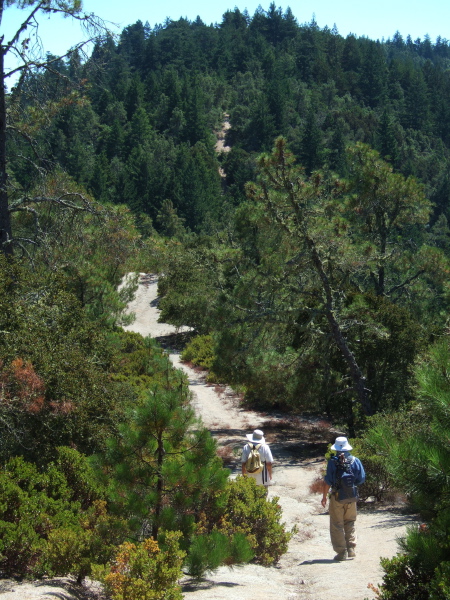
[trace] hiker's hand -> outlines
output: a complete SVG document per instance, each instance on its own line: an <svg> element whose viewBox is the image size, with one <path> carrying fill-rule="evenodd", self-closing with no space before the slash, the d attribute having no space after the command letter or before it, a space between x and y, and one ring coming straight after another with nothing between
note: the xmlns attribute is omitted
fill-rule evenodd
<svg viewBox="0 0 450 600"><path fill-rule="evenodd" d="M327 497L323 497L321 501L321 503L324 509L326 507L327 501Z"/></svg>

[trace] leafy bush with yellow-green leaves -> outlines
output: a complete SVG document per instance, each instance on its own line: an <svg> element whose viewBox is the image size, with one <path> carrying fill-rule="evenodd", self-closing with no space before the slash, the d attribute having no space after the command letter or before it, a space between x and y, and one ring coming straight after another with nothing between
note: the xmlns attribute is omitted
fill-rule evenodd
<svg viewBox="0 0 450 600"><path fill-rule="evenodd" d="M10 459L0 472L0 571L9 576L75 575L79 581L90 573L92 562L105 563L110 557L116 545L122 541L126 531L125 523L120 519L107 514L106 503L86 459L75 450L68 448L59 448L57 460L42 470L18 457Z"/></svg>
<svg viewBox="0 0 450 600"><path fill-rule="evenodd" d="M182 575L181 568L186 554L179 547L180 532L168 532L163 535L163 544L151 538L137 544L126 542L118 547L113 559L107 566L94 568L94 576L103 583L113 600L183 600L181 590L177 582Z"/></svg>
<svg viewBox="0 0 450 600"><path fill-rule="evenodd" d="M213 511L205 511L201 516L197 529L197 534L208 533L214 531L230 537L236 534L243 534L250 544L256 562L268 566L276 563L287 550L289 542L296 529L287 532L285 525L281 522L282 512L278 497L274 497L268 500L263 486L258 486L252 478L239 476L233 481L229 481L225 494L225 502Z"/></svg>
<svg viewBox="0 0 450 600"><path fill-rule="evenodd" d="M182 360L191 362L206 369L211 369L215 358L213 344L213 339L211 335L202 335L200 336L196 336L186 347L183 351L181 356Z"/></svg>
<svg viewBox="0 0 450 600"><path fill-rule="evenodd" d="M131 386L136 394L140 395L151 387L158 385L167 385L169 381L173 379L173 368L163 350L152 337L143 338L140 334L128 331L116 331L110 338L110 343L114 346L115 352L114 360L110 368L111 378L114 382Z"/></svg>
<svg viewBox="0 0 450 600"><path fill-rule="evenodd" d="M217 382L219 381L219 377L213 372L213 368L216 358L214 350L214 341L212 335L199 335L192 339L186 346L181 355L182 360L193 364L209 371L207 376L207 380Z"/></svg>

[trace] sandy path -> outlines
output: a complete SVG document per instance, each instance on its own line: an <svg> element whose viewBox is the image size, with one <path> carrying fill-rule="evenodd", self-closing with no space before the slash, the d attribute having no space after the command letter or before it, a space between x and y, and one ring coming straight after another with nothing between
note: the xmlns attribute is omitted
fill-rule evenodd
<svg viewBox="0 0 450 600"><path fill-rule="evenodd" d="M230 569L224 566L200 583L183 580L184 598L191 600L292 600L300 599L325 600L345 592L346 600L361 600L374 598L374 593L367 587L368 583L378 584L383 579L378 558L394 556L397 548L396 539L404 533L406 526L413 518L384 510L360 510L357 523L358 542L356 559L337 564L332 560L334 553L329 542L328 515L320 505L320 496L309 495L309 485L318 474L323 463L323 459L310 460L299 458L298 444L286 444L276 438L271 444L274 460L274 486L270 488L269 497L278 496L286 524L290 527L297 524L298 532L291 541L288 552L282 557L277 567L268 568L252 565ZM194 406L204 423L218 440L219 446L228 447L237 457L246 433L259 426L264 429L264 424L269 418L272 426L278 415L264 415L240 409L230 390L217 391L204 383L202 375L180 363L179 354L169 351L170 359L176 367L181 368L187 375L194 398ZM142 275L138 291L130 309L136 314L136 321L126 329L155 337L167 336L176 331L172 326L157 322L158 314L157 279ZM238 458L232 463L233 477L239 471Z"/></svg>

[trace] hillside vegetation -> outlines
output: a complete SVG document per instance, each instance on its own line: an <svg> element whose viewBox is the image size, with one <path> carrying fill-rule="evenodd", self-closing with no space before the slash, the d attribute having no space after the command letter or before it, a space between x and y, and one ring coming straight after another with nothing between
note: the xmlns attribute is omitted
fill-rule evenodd
<svg viewBox="0 0 450 600"><path fill-rule="evenodd" d="M47 56L44 62L25 61L21 77L0 108L8 123L1 135L0 229L2 244L0 303L0 571L7 574L97 574L118 599L130 568L145 585L129 582L136 597L179 598L176 583L182 564L198 577L208 568L254 559L269 565L285 550L290 534L282 530L277 506L245 482L229 483L209 433L198 424L190 406L186 383L154 341L123 332L124 309L135 288L135 279L120 287L127 272L159 272L163 321L192 327L196 336L187 352L191 360L210 369L210 379L234 385L246 403L296 413L325 414L359 441L369 461L421 511L428 524L409 535L397 560L385 561L386 579L380 599L442 599L449 596L449 392L450 118L450 45L446 39L403 39L399 32L383 43L319 27L315 21L300 25L293 14L272 4L251 16L235 8L216 25L182 19L152 28L140 21L125 28L117 40L104 31L87 58L76 48L65 57ZM220 525L241 501L263 508L265 522L258 535L276 532L277 542L270 556L258 554L258 536L237 525L223 533ZM53 0L38 6L45 13L52 9L77 17L80 5ZM216 135L227 118L226 152L216 152ZM1 40L3 54L12 49Z"/></svg>

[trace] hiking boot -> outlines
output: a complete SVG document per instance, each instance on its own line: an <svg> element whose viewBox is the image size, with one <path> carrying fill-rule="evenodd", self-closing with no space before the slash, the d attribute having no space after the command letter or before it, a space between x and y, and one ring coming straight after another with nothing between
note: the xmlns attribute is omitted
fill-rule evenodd
<svg viewBox="0 0 450 600"><path fill-rule="evenodd" d="M339 553L334 556L334 560L337 561L345 561L347 558L347 551L342 551L344 552Z"/></svg>
<svg viewBox="0 0 450 600"><path fill-rule="evenodd" d="M356 554L355 549L351 548L352 549L348 549L348 558L352 558L356 557Z"/></svg>

